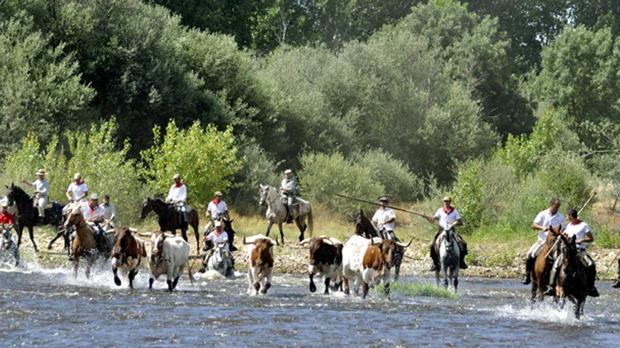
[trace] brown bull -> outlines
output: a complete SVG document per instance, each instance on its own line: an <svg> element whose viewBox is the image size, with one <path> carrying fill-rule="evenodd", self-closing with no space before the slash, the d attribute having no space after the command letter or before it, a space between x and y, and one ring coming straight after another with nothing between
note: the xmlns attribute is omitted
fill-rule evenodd
<svg viewBox="0 0 620 348"><path fill-rule="evenodd" d="M248 278L250 290L254 289L256 294L260 293L265 294L271 286L272 270L273 270L274 262L272 251L273 246L277 245L277 242L269 238L262 235L256 235L246 239L244 236L243 244L247 246L247 253L249 269L248 270Z"/></svg>
<svg viewBox="0 0 620 348"><path fill-rule="evenodd" d="M121 286L121 281L117 274L118 268L123 268L128 272L129 284L130 288L133 289L133 281L138 272L142 258L147 257L145 246L143 241L135 237L129 228L124 227L116 230L115 235L115 241L112 252L112 269L114 276L114 281L117 286Z"/></svg>
<svg viewBox="0 0 620 348"><path fill-rule="evenodd" d="M313 279L315 275L323 275L325 285L324 294L329 294L329 289L330 281L333 281L336 287L340 287L342 283L342 252L343 244L336 239L325 236L321 236L303 240L300 245L309 245L309 262L308 266L309 284L309 288L310 292L316 292L316 286Z"/></svg>

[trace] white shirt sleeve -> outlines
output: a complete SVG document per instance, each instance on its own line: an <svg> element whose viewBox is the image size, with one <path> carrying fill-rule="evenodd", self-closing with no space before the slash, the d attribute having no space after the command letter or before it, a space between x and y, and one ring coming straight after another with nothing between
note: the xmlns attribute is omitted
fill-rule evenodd
<svg viewBox="0 0 620 348"><path fill-rule="evenodd" d="M228 209L227 205L225 201L221 201L222 209L222 213L224 213L228 211Z"/></svg>
<svg viewBox="0 0 620 348"><path fill-rule="evenodd" d="M434 219L439 220L441 218L442 208L439 208L435 213L433 216Z"/></svg>
<svg viewBox="0 0 620 348"><path fill-rule="evenodd" d="M544 212L539 212L535 218L533 222L533 224L542 225L544 222Z"/></svg>
<svg viewBox="0 0 620 348"><path fill-rule="evenodd" d="M379 225L378 224L383 222L378 220L380 220L380 218L381 214L379 210L377 210L373 216L372 221L375 225Z"/></svg>
<svg viewBox="0 0 620 348"><path fill-rule="evenodd" d="M175 187L176 186L172 185L169 190L169 192L166 198L166 202L167 201L173 200L174 196L174 191Z"/></svg>
<svg viewBox="0 0 620 348"><path fill-rule="evenodd" d="M388 221L396 218L396 216L394 210L390 209L386 217L384 218Z"/></svg>
<svg viewBox="0 0 620 348"><path fill-rule="evenodd" d="M178 192L177 198L180 202L181 201L185 202L187 198L187 189L186 185L182 185L179 189L179 194Z"/></svg>
<svg viewBox="0 0 620 348"><path fill-rule="evenodd" d="M455 209L454 212L455 216L455 220L461 219L461 216L458 210Z"/></svg>

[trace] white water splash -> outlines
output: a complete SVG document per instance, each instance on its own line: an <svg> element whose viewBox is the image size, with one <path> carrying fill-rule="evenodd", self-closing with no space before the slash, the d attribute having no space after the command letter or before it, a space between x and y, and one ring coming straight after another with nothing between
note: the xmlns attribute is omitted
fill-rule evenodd
<svg viewBox="0 0 620 348"><path fill-rule="evenodd" d="M587 315L583 315L580 320L575 317L573 312L574 308L572 303L567 302L563 309L560 309L559 306L551 303L537 304L532 308L528 305L518 306L508 305L487 309L483 309L483 311L488 311L493 313L497 316L503 318L512 318L527 321L537 321L543 323L556 323L572 325L588 325L592 323L593 319Z"/></svg>

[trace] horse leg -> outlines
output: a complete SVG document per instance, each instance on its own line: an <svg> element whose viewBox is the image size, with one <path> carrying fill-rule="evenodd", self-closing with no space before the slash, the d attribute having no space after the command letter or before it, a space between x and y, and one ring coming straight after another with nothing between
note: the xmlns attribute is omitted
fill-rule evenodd
<svg viewBox="0 0 620 348"><path fill-rule="evenodd" d="M35 241L34 234L34 230L33 226L28 226L29 234L30 239L33 245L35 252L37 252L38 254L39 251Z"/></svg>
<svg viewBox="0 0 620 348"><path fill-rule="evenodd" d="M56 235L49 243L47 249L50 250L52 249L53 245L58 239L64 235L64 231L59 231Z"/></svg>
<svg viewBox="0 0 620 348"><path fill-rule="evenodd" d="M117 271L117 267L113 267L113 269L114 281L117 286L121 286L121 281L119 277L118 276Z"/></svg>
<svg viewBox="0 0 620 348"><path fill-rule="evenodd" d="M192 223L192 228L194 231L195 236L197 245L197 254L199 253L200 247L199 239L200 239L199 235L200 235L197 221L196 223Z"/></svg>
<svg viewBox="0 0 620 348"><path fill-rule="evenodd" d="M279 229L282 242L282 245L286 244L285 243L284 238L284 234L282 226L282 223L279 223L278 226Z"/></svg>
<svg viewBox="0 0 620 348"><path fill-rule="evenodd" d="M78 263L79 258L75 255L74 254L73 263L73 269L74 277L77 277L78 273Z"/></svg>
<svg viewBox="0 0 620 348"><path fill-rule="evenodd" d="M369 289L369 284L365 282L363 282L363 288L362 299L365 299L367 296Z"/></svg>
<svg viewBox="0 0 620 348"><path fill-rule="evenodd" d="M271 220L270 222L269 220L268 225L266 229L265 235L268 237L270 233L270 231L274 223Z"/></svg>
<svg viewBox="0 0 620 348"><path fill-rule="evenodd" d="M187 227L183 227L185 228L181 228L182 237L186 242L188 241L187 234Z"/></svg>
<svg viewBox="0 0 620 348"><path fill-rule="evenodd" d="M18 224L17 227L17 234L18 236L17 247L19 250L19 248L21 244L22 234L23 230L22 226Z"/></svg>
<svg viewBox="0 0 620 348"><path fill-rule="evenodd" d="M457 293L458 283L458 272L455 272L453 280L454 292Z"/></svg>
<svg viewBox="0 0 620 348"><path fill-rule="evenodd" d="M314 293L316 290L316 286L313 279L315 274L310 272L309 275L309 289L311 293Z"/></svg>
<svg viewBox="0 0 620 348"><path fill-rule="evenodd" d="M299 240L300 242L304 240L304 233L307 227L304 222L303 219L305 219L301 216L300 216L296 219L295 220L296 226L297 226L300 232Z"/></svg>
<svg viewBox="0 0 620 348"><path fill-rule="evenodd" d="M132 290L134 289L133 285L133 281L135 278L138 272L138 268L131 270L128 275L129 281L129 285Z"/></svg>
<svg viewBox="0 0 620 348"><path fill-rule="evenodd" d="M153 286L153 284L155 280L153 277L150 277L149 280L149 290L151 290Z"/></svg>
<svg viewBox="0 0 620 348"><path fill-rule="evenodd" d="M347 295L351 294L350 293L349 279L346 277L344 277L343 280L343 292Z"/></svg>
<svg viewBox="0 0 620 348"><path fill-rule="evenodd" d="M324 280L325 287L324 294L326 295L330 294L329 293L330 278L329 277L325 277L325 282Z"/></svg>

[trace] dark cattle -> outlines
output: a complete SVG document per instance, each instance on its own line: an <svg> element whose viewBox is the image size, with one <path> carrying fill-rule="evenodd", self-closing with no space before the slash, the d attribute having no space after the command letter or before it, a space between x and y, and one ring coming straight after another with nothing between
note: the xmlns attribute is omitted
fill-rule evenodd
<svg viewBox="0 0 620 348"><path fill-rule="evenodd" d="M343 244L336 239L325 236L320 236L304 240L299 244L309 246L309 263L308 268L309 282L309 289L312 293L316 291L316 286L314 283L314 275L324 276L325 286L324 293L328 295L329 291L330 280L334 283L336 288L341 287L342 281L342 252Z"/></svg>
<svg viewBox="0 0 620 348"><path fill-rule="evenodd" d="M116 230L115 235L115 242L112 251L112 259L111 261L115 284L120 287L121 281L117 274L118 268L123 268L128 272L129 284L131 289L133 289L133 281L138 272L142 258L147 257L146 250L143 241L135 237L129 228L121 228Z"/></svg>

